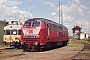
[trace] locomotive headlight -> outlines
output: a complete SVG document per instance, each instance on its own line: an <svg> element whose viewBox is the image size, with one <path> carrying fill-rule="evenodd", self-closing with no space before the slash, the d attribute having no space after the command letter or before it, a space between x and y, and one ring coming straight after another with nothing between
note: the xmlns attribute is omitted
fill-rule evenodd
<svg viewBox="0 0 90 60"><path fill-rule="evenodd" d="M38 42L33 43L36 45L37 45L40 43Z"/></svg>
<svg viewBox="0 0 90 60"><path fill-rule="evenodd" d="M23 46L25 43L26 42L21 42L21 46Z"/></svg>
<svg viewBox="0 0 90 60"><path fill-rule="evenodd" d="M40 38L40 36L35 36L35 38Z"/></svg>
<svg viewBox="0 0 90 60"><path fill-rule="evenodd" d="M21 42L21 45L25 44L23 43L25 42Z"/></svg>

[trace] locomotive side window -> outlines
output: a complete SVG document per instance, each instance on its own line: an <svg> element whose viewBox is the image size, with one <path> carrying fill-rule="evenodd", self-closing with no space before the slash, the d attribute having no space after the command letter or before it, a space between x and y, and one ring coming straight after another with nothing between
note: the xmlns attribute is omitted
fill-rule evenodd
<svg viewBox="0 0 90 60"><path fill-rule="evenodd" d="M31 22L29 22L27 21L24 25L24 27L30 27L31 26Z"/></svg>
<svg viewBox="0 0 90 60"><path fill-rule="evenodd" d="M63 29L61 26L61 31Z"/></svg>
<svg viewBox="0 0 90 60"><path fill-rule="evenodd" d="M57 25L55 25L56 30L57 29Z"/></svg>
<svg viewBox="0 0 90 60"><path fill-rule="evenodd" d="M52 28L52 26L50 22L49 24L49 28Z"/></svg>
<svg viewBox="0 0 90 60"><path fill-rule="evenodd" d="M32 23L32 27L39 27L40 26L40 22L35 21L35 22Z"/></svg>
<svg viewBox="0 0 90 60"><path fill-rule="evenodd" d="M54 28L54 24L52 24L52 28Z"/></svg>
<svg viewBox="0 0 90 60"><path fill-rule="evenodd" d="M44 23L44 27L47 27L45 21Z"/></svg>
<svg viewBox="0 0 90 60"><path fill-rule="evenodd" d="M47 28L49 28L49 25L47 23Z"/></svg>
<svg viewBox="0 0 90 60"><path fill-rule="evenodd" d="M57 26L59 27L57 28L62 30L62 27L61 26Z"/></svg>

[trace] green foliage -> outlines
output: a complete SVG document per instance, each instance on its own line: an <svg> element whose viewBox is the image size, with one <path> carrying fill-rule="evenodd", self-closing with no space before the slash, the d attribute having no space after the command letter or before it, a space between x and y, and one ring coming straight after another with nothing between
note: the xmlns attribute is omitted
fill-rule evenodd
<svg viewBox="0 0 90 60"><path fill-rule="evenodd" d="M83 47L84 45L83 44L78 41L80 40L74 39L70 39L72 40L68 42L68 47Z"/></svg>
<svg viewBox="0 0 90 60"><path fill-rule="evenodd" d="M85 41L88 41L88 38L84 38L81 40Z"/></svg>
<svg viewBox="0 0 90 60"><path fill-rule="evenodd" d="M83 38L85 39L80 40L73 38L71 39L69 39L68 46L69 47L83 47L85 45L83 44L81 43L84 42L90 44L90 41L89 43L88 38Z"/></svg>

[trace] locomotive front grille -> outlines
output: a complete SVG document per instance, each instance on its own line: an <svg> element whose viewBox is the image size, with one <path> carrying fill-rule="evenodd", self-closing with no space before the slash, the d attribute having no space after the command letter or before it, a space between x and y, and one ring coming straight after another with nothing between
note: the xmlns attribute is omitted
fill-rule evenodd
<svg viewBox="0 0 90 60"><path fill-rule="evenodd" d="M39 36L37 36L28 35L24 36L24 38L39 38Z"/></svg>

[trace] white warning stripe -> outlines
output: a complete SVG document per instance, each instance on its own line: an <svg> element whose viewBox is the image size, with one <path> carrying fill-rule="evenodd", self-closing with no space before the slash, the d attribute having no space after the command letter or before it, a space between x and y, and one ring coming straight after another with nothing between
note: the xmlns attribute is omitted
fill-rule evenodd
<svg viewBox="0 0 90 60"><path fill-rule="evenodd" d="M24 35L35 34L39 34L40 30L41 29L35 29L31 30L33 31L33 33L29 33L30 28L29 30L22 30Z"/></svg>
<svg viewBox="0 0 90 60"><path fill-rule="evenodd" d="M25 36L26 35L28 34L28 30L22 30Z"/></svg>

